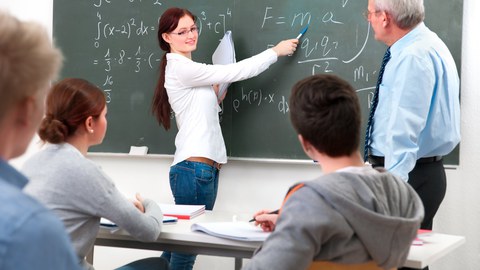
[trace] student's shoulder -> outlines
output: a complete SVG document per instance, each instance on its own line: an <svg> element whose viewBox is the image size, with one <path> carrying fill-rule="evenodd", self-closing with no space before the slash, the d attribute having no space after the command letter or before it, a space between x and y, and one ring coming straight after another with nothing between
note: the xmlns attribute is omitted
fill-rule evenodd
<svg viewBox="0 0 480 270"><path fill-rule="evenodd" d="M5 197L0 197L0 203L2 203L2 208L0 209L0 213L2 216L2 223L5 221L9 223L1 225L5 232L7 231L15 235L20 238L33 239L41 238L48 239L48 236L56 238L63 233L65 233L64 228L61 222L53 213L34 198L18 190L16 191L10 191L8 197L7 196L8 201L4 201Z"/></svg>
<svg viewBox="0 0 480 270"><path fill-rule="evenodd" d="M11 259L15 261L19 260L23 261L22 265L26 267L33 264L37 269L80 269L77 258L74 252L68 235L62 223L54 213L46 208L34 199L25 195L22 199L18 202L21 206L13 219L9 220L8 231L10 231L8 252ZM33 246L37 247L32 249Z"/></svg>
<svg viewBox="0 0 480 270"><path fill-rule="evenodd" d="M11 211L11 220L18 220L18 226L20 227L24 226L24 223L34 222L40 224L54 220L54 224L57 218L52 214L52 212L43 205L37 200L29 195L28 195L20 191L16 194L12 194L11 199L15 198L15 204L3 205L15 211Z"/></svg>

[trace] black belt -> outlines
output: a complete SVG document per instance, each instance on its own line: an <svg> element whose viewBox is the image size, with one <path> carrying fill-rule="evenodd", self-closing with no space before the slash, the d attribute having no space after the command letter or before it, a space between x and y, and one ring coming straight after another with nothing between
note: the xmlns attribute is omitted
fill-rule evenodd
<svg viewBox="0 0 480 270"><path fill-rule="evenodd" d="M384 164L384 157L369 155L368 158L369 163L375 166L383 166ZM432 157L427 157L421 158L416 161L417 164L430 163L439 161L443 159L443 157L441 156L436 156Z"/></svg>

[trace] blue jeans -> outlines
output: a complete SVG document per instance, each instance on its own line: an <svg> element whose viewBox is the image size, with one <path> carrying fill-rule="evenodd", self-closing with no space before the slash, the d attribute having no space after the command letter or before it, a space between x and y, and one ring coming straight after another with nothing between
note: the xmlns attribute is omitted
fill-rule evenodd
<svg viewBox="0 0 480 270"><path fill-rule="evenodd" d="M175 200L175 204L205 205L207 210L212 210L214 206L217 194L218 186L219 170L209 165L202 163L189 161L185 160L171 167L169 176L170 180L170 187ZM196 254L190 254L164 251L161 257L169 261L171 270L192 270L196 258Z"/></svg>

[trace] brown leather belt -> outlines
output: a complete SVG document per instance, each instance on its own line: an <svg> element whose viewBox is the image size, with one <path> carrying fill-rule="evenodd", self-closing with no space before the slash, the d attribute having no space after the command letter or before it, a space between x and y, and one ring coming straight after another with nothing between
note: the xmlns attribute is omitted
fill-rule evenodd
<svg viewBox="0 0 480 270"><path fill-rule="evenodd" d="M384 157L369 155L368 157L369 163L375 166L384 166ZM424 163L430 163L442 160L444 158L441 156L434 156L432 157L426 157L418 159L416 162L417 163L423 164Z"/></svg>
<svg viewBox="0 0 480 270"><path fill-rule="evenodd" d="M216 162L210 159L203 157L190 157L186 159L186 160L194 162L198 162L206 164L211 166L219 170L221 169L222 165L222 164Z"/></svg>

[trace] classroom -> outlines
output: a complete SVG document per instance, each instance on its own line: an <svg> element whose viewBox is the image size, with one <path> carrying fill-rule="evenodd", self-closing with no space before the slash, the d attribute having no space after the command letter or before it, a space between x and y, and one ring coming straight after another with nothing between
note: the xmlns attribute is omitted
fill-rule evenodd
<svg viewBox="0 0 480 270"><path fill-rule="evenodd" d="M480 60L480 53L474 49L480 47L480 36L474 14L480 14L480 2L473 0L463 0L463 16L461 56L461 67L457 67L461 75L461 141L458 164L445 166L448 182L446 196L435 219L434 230L439 232L466 236L466 243L451 253L436 262L429 268L435 270L460 269L480 269L479 248L477 244L480 234L477 229L480 225L480 215L477 210L480 200L480 196L476 195L476 190L480 190L480 173L477 168L480 161L480 142L477 138L480 131L480 124L477 119L478 111L476 101L480 99L476 77L480 72L475 60ZM260 208L276 209L282 201L286 190L294 183L300 180L314 179L318 174L318 167L312 162L276 159L253 159L231 158L221 171L221 178L215 210L241 214L253 213ZM145 197L154 198L163 203L174 203L169 186L168 173L173 156L169 155L133 156L118 154L104 154L92 153L89 158L100 164L107 174L114 179L118 188L128 196L132 196L138 191ZM39 21L52 32L53 0L36 1L32 0L2 0L0 4L0 8L9 10L21 19ZM94 265L99 269L110 269L142 257L157 256L161 252L154 251L101 247L95 247ZM200 255L197 259L194 269L233 269L234 262L232 258ZM23 161L38 149L37 139L33 140L28 152L23 156L11 162L16 166L20 167Z"/></svg>

